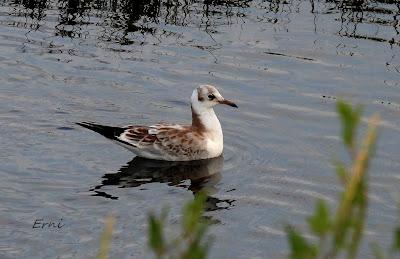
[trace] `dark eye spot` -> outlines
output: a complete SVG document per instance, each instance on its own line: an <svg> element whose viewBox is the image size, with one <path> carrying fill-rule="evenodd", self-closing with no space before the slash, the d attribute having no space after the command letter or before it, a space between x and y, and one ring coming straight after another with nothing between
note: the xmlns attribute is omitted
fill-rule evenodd
<svg viewBox="0 0 400 259"><path fill-rule="evenodd" d="M208 96L209 100L211 100L215 99L215 96L213 94L209 94Z"/></svg>

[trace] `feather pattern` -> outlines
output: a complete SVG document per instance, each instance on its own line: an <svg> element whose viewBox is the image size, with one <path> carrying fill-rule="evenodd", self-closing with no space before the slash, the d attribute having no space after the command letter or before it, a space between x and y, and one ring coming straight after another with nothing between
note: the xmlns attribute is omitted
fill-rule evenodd
<svg viewBox="0 0 400 259"><path fill-rule="evenodd" d="M164 124L161 123L150 126L129 126L123 133L118 136L118 139L135 147L139 153L147 153L155 159L162 157L167 159L163 160L191 160L204 159L208 158L207 151L207 143L206 139L201 132L199 132L190 125L184 126L175 124Z"/></svg>
<svg viewBox="0 0 400 259"><path fill-rule="evenodd" d="M223 98L214 86L203 85L193 91L191 100L192 108L192 125L187 125L160 123L149 126L130 125L123 127L115 127L86 122L76 123L79 125L92 130L112 140L135 153L139 156L152 159L174 161L185 161L205 159L221 156L223 148L223 136L220 123L213 110L213 106L218 103L227 104L234 107L238 107L233 103Z"/></svg>

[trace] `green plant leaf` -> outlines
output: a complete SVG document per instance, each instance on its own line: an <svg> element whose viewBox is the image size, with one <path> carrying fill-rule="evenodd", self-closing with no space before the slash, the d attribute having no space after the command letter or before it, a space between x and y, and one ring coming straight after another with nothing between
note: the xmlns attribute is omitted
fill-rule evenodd
<svg viewBox="0 0 400 259"><path fill-rule="evenodd" d="M206 199L206 195L204 193L200 192L200 193L196 194L195 198L193 201L189 202L184 206L183 211L183 219L182 219L184 235L190 235L191 233L195 233L199 227Z"/></svg>
<svg viewBox="0 0 400 259"><path fill-rule="evenodd" d="M207 252L206 248L199 244L201 243L197 242L192 242L188 248L184 253L182 257L182 259L205 259L207 254Z"/></svg>
<svg viewBox="0 0 400 259"><path fill-rule="evenodd" d="M165 250L165 246L163 232L163 224L162 220L157 218L155 215L151 214L148 219L149 229L149 234L148 232L149 240L149 246L156 254L156 255L160 257L164 252Z"/></svg>
<svg viewBox="0 0 400 259"><path fill-rule="evenodd" d="M314 214L310 217L308 219L309 226L312 232L318 236L322 238L326 235L330 228L331 224L329 217L330 213L328 207L323 199L319 199L316 204Z"/></svg>
<svg viewBox="0 0 400 259"><path fill-rule="evenodd" d="M334 164L336 169L336 173L339 179L343 185L346 185L349 177L348 174L348 172L345 166L342 162L338 161L334 161Z"/></svg>
<svg viewBox="0 0 400 259"><path fill-rule="evenodd" d="M394 235L394 240L393 247L395 251L400 252L400 227L399 227L395 230Z"/></svg>
<svg viewBox="0 0 400 259"><path fill-rule="evenodd" d="M337 111L340 117L342 126L342 136L344 144L351 150L353 150L355 145L355 135L357 127L361 117L362 111L362 107L358 106L353 109L351 105L340 99L337 103Z"/></svg>
<svg viewBox="0 0 400 259"><path fill-rule="evenodd" d="M164 235L164 228L167 217L167 210L163 209L159 217L152 214L148 215L148 244L150 248L155 254L157 258L184 259L205 259L207 256L211 242L211 238L207 234L208 224L203 220L202 216L206 199L206 195L203 193L196 194L194 199L186 203L183 207L183 214L181 219L182 225L181 233L176 238L170 239L170 237Z"/></svg>
<svg viewBox="0 0 400 259"><path fill-rule="evenodd" d="M287 226L285 229L287 234L291 252L290 257L293 259L311 259L316 258L317 254L317 250L315 246L311 244L309 244L307 240L291 226Z"/></svg>

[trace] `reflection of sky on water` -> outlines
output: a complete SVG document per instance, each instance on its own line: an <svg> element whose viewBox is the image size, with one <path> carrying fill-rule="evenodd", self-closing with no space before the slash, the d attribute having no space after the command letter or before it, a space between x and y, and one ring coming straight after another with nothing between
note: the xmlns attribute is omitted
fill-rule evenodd
<svg viewBox="0 0 400 259"><path fill-rule="evenodd" d="M171 217L174 222L179 218L182 204L193 197L193 192L207 184L210 191L209 204L230 209L206 212L220 223L211 228L217 238L211 258L262 258L267 252L273 258L280 258L288 251L282 223L289 222L301 227L313 207L315 199L325 197L334 207L338 192L338 182L330 165L332 157L341 154L338 123L334 110L336 100L342 96L364 104L366 116L378 111L382 116L383 124L376 157L371 165L371 199L366 240L390 245L392 224L398 213L391 198L392 190L398 190L400 165L397 139L400 131L399 53L398 6L397 2L357 1L288 1L279 1L145 1L3 1L0 5L0 81L1 85L0 102L2 157L0 168L2 175L0 204L2 221L9 223L3 230L5 247L15 247L5 253L13 258L17 253L23 258L55 257L59 254L84 258L93 257L92 251L97 251L103 218L111 211L115 211L119 222L116 232L118 240L112 250L112 258L125 258L128 244L133 258L142 258L147 241L145 224L147 212L158 211L164 206L171 208ZM238 111L216 107L224 132L224 163L222 177L211 177L209 181L153 177L140 187L122 188L127 182L138 183L139 177L119 174L116 170L132 158L132 154L100 137L74 127L74 122L89 119L103 124L122 125L131 123L148 125L160 121L190 123L188 98L196 84L206 82L219 86L224 95L239 102ZM70 226L55 240L47 233L31 232L32 218L62 216ZM119 200L95 196L96 190ZM363 247L363 254L369 254L369 247Z"/></svg>

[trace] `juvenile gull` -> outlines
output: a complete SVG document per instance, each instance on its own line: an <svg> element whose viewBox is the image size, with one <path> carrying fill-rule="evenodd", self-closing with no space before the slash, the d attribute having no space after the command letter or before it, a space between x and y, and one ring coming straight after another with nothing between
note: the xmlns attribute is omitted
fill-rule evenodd
<svg viewBox="0 0 400 259"><path fill-rule="evenodd" d="M194 90L191 97L192 125L185 125L162 123L149 126L145 126L131 125L123 127L117 127L107 126L86 122L76 123L79 125L94 131L112 140L141 157L151 159L173 161L187 161L205 159L217 157L221 155L223 150L223 135L220 123L214 111L213 107L218 104L225 104L234 107L238 107L235 103L222 97L218 90L213 85L201 85Z"/></svg>

